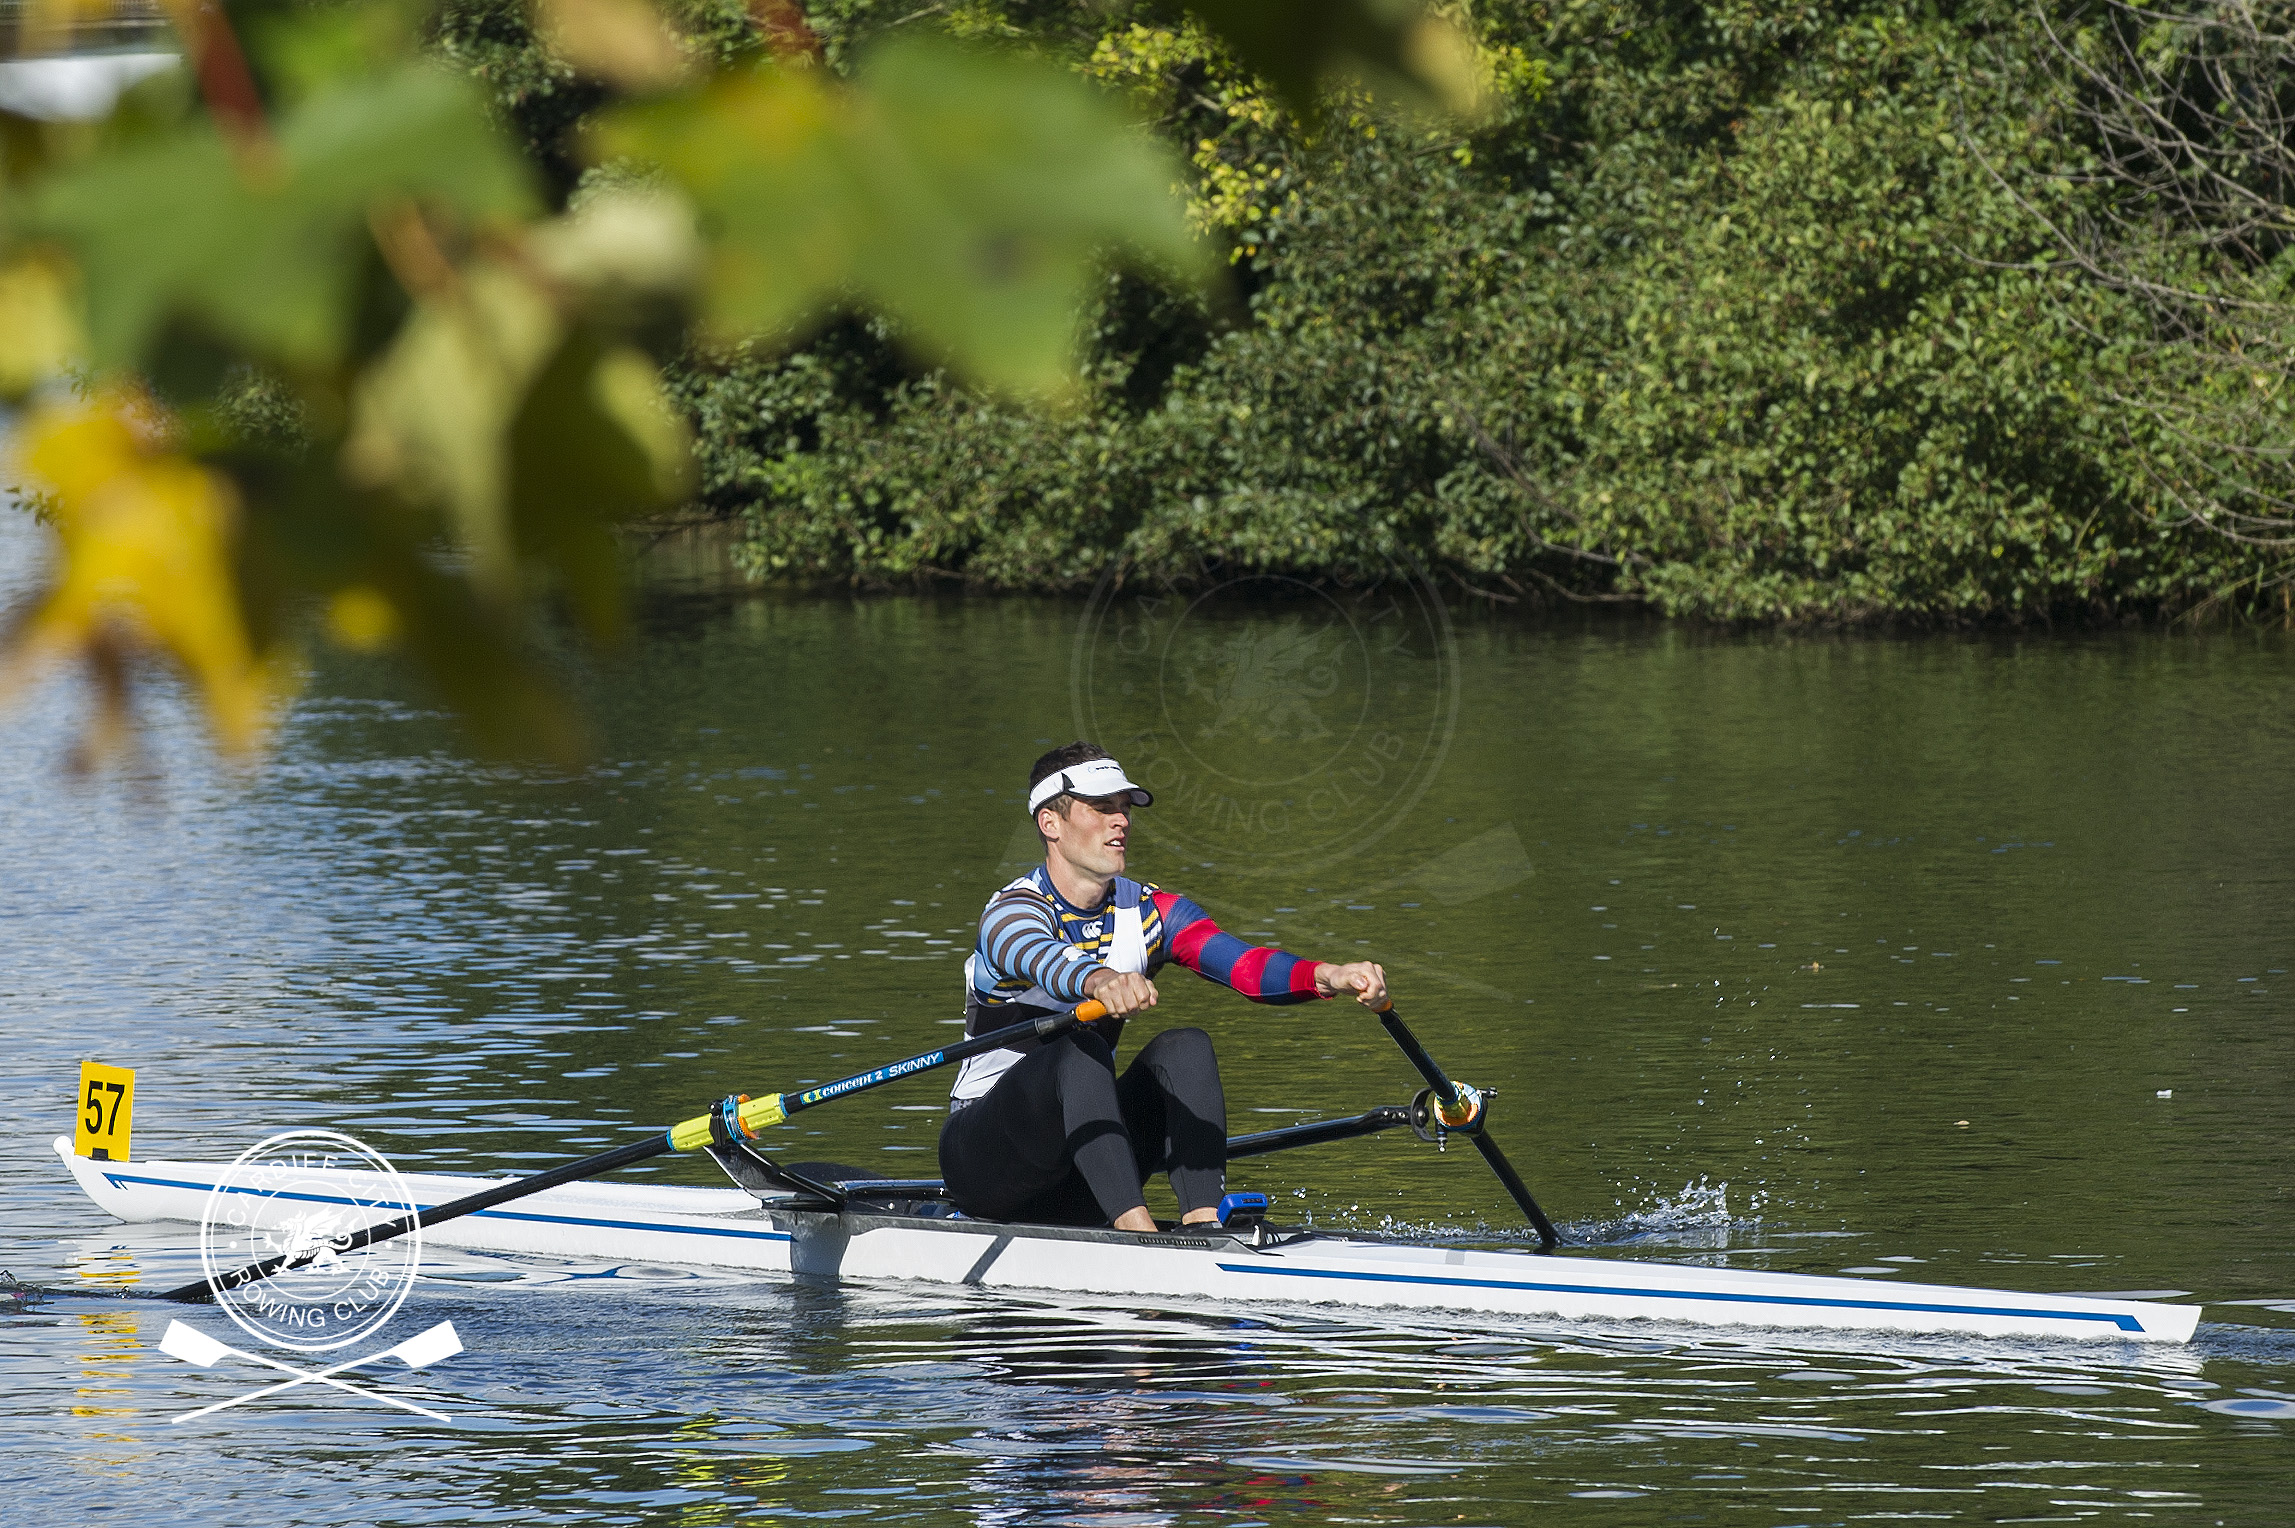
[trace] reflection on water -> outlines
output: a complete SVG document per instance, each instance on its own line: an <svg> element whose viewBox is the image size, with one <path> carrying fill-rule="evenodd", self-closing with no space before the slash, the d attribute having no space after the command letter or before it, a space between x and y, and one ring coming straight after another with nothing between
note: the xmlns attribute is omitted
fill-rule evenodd
<svg viewBox="0 0 2295 1528"><path fill-rule="evenodd" d="M84 1329L81 1374L85 1382L77 1391L72 1414L79 1417L134 1416L134 1407L110 1403L131 1393L116 1381L121 1365L133 1364L145 1356L145 1346L139 1338L142 1316L133 1309L83 1310L76 1317Z"/></svg>
<svg viewBox="0 0 2295 1528"><path fill-rule="evenodd" d="M1506 1521L1505 1505L1658 1493L1699 1510L1795 1508L1835 1521L1905 1511L1992 1520L2076 1506L2117 1515L2169 1506L2259 1507L2282 1451L2289 1398L2210 1379L2230 1366L2287 1369L2295 1349L2280 1333L2212 1327L2191 1351L1908 1339L1881 1353L1860 1344L1725 1338L1684 1328L1385 1321L1296 1312L1110 1310L1078 1302L808 1286L593 1267L425 1290L426 1304L473 1339L451 1372L394 1391L453 1412L452 1428L377 1423L350 1403L274 1413L179 1441L196 1459L225 1448L265 1473L293 1469L297 1445L355 1461L362 1511L390 1521L529 1509L548 1519L829 1512L1014 1522L1084 1512L1206 1521L1258 1512L1368 1514L1371 1521L1451 1520L1463 1506ZM61 1448L77 1459L126 1459L120 1444L166 1438L166 1415L230 1394L240 1377L170 1374L150 1364L124 1372L101 1438L26 1403L14 1449ZM0 1330L11 1371L23 1373L40 1342L24 1323ZM216 1509L256 1484L197 1478L192 1500ZM80 1352L114 1352L111 1341L81 1327Z"/></svg>
<svg viewBox="0 0 2295 1528"><path fill-rule="evenodd" d="M260 780L217 778L162 694L150 782L70 787L53 770L70 695L44 692L0 734L11 800L0 820L0 985L12 1062L0 1077L6 1269L51 1281L178 1283L197 1267L185 1227L113 1225L75 1196L50 1155L82 1056L138 1068L138 1151L220 1159L291 1125L348 1129L410 1168L552 1163L684 1115L713 1096L817 1081L934 1044L958 1017L959 967L981 899L1026 849L1018 771L1088 714L1118 751L1221 767L1256 815L1335 800L1369 699L1412 722L1436 766L1284 862L1219 829L1218 791L1181 788L1142 821L1140 868L1247 934L1313 954L1382 958L1419 1033L1458 1074L1497 1091L1493 1128L1569 1235L1633 1256L2208 1301L2189 1350L1723 1337L1686 1328L1358 1319L1328 1310L1144 1309L435 1253L396 1336L451 1318L468 1351L423 1373L371 1370L380 1387L450 1415L444 1427L309 1387L193 1425L168 1420L263 1380L236 1359L200 1370L159 1353L160 1315L92 1297L0 1317L0 1465L32 1522L149 1509L157 1471L171 1521L720 1522L867 1516L925 1522L1624 1521L1619 1512L1755 1522L2164 1516L2258 1523L2280 1511L2295 1390L2295 1240L2283 1206L2294 1155L2288 641L2244 634L1838 641L1419 619L1426 640L1381 646L1371 595L1276 606L791 601L667 590L649 597L642 641L590 675L609 743L598 768L567 777L462 762L450 723L376 669L329 659ZM1375 1026L1338 1007L1256 1012L1181 974L1158 1015L1212 1030L1239 1130L1404 1101L1419 1085ZM1477 1159L1395 1135L1248 1163L1292 1218L1474 1240L1523 1236ZM802 1117L799 1154L928 1171L941 1111L929 1079ZM6 523L0 567L21 567L27 531Z"/></svg>

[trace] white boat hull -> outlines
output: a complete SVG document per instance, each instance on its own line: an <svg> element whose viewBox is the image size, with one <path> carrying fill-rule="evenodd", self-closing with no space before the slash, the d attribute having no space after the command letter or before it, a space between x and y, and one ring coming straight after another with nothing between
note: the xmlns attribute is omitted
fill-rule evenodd
<svg viewBox="0 0 2295 1528"><path fill-rule="evenodd" d="M855 1212L846 1214L772 1207L743 1190L584 1182L557 1188L423 1230L433 1245L567 1258L693 1265L823 1277L1084 1293L1114 1299L1208 1299L1246 1304L1305 1303L1601 1320L1650 1319L1732 1326L2182 1343L2190 1340L2200 1312L2197 1306L1765 1272L1649 1261L1464 1249L1317 1235L1260 1246L1222 1234L1153 1236ZM222 1166L165 1161L111 1162L78 1158L60 1137L54 1147L85 1191L106 1211L125 1221L201 1221ZM464 1176L408 1174L402 1182L418 1204L435 1207L498 1181ZM340 1178L343 1205L373 1201L371 1174L304 1172L304 1178Z"/></svg>

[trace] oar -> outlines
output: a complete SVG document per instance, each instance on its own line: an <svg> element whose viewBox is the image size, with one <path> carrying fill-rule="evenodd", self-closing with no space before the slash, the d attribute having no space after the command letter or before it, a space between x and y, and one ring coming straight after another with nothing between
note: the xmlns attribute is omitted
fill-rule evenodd
<svg viewBox="0 0 2295 1528"><path fill-rule="evenodd" d="M1480 1092L1470 1087L1461 1089L1423 1047L1391 1004L1379 1012L1382 1024L1430 1086L1437 1104L1436 1117L1448 1131L1467 1135L1538 1233L1542 1250L1551 1250L1559 1241L1558 1234L1504 1154L1486 1131L1486 1104Z"/></svg>
<svg viewBox="0 0 2295 1528"><path fill-rule="evenodd" d="M1107 1014L1104 1005L1090 1000L1071 1012L1046 1015L792 1095L774 1093L754 1100L740 1094L727 1097L715 1109L643 1139L524 1178L507 1181L436 1207L362 1229L340 1241L255 1262L213 1281L202 1280L160 1293L155 1297L183 1303L209 1303L219 1287L235 1290L307 1262L331 1246L338 1254L397 1237L421 1226L433 1226L561 1185L598 1176L667 1152L682 1152L751 1137L805 1109L1031 1039L1048 1040Z"/></svg>
<svg viewBox="0 0 2295 1528"><path fill-rule="evenodd" d="M442 1422L450 1420L446 1415L378 1391L371 1391L334 1377L350 1369L394 1358L416 1371L464 1350L451 1321L443 1322L385 1351L345 1361L321 1371L303 1372L262 1355L235 1350L178 1321L171 1321L160 1343L160 1351L199 1367L210 1367L226 1356L236 1357L287 1373L295 1377L170 1419L174 1422L188 1421L308 1383L322 1383L361 1396L382 1401Z"/></svg>

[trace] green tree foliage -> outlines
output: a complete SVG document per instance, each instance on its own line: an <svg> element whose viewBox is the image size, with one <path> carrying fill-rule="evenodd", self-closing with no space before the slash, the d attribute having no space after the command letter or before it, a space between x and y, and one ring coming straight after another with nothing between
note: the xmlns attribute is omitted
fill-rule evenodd
<svg viewBox="0 0 2295 1528"><path fill-rule="evenodd" d="M2170 514L2251 545L2257 584L2273 579L2295 546L2295 392L2295 250L2295 3L2272 0L2161 10L2130 0L2102 0L2061 20L2042 16L2046 61L2086 132L2063 169L2107 192L2065 208L2033 203L2065 259L2085 277L2146 313L2153 363L2112 378L2113 399L2144 441L2145 490ZM2282 610L2292 591L2281 582Z"/></svg>
<svg viewBox="0 0 2295 1528"><path fill-rule="evenodd" d="M1192 162L1195 219L1229 246L1236 302L1186 300L1119 275L1090 304L1082 396L1064 409L1016 406L903 362L870 322L841 323L797 355L697 352L672 381L697 430L704 502L741 518L756 573L870 583L950 575L987 587L1068 588L1112 572L1185 580L1221 565L1372 574L1412 556L1496 597L1645 602L1667 612L1737 619L2030 619L2181 610L2212 599L2255 601L2280 574L2270 551L2216 536L2162 498L2157 467L2174 443L2124 398L2167 388L2187 360L2135 302L2063 262L2051 226L2112 193L2073 174L2088 132L2032 12L1855 4L1594 4L1475 6L1487 107L1479 120L1447 126L1346 98L1310 125L1268 98L1230 52L1150 6L1115 13L974 8L1077 68L1131 86ZM858 2L839 12L850 36L879 14Z"/></svg>
<svg viewBox="0 0 2295 1528"><path fill-rule="evenodd" d="M1107 270L1131 267L1197 291L1212 265L1175 192L1182 165L1110 92L967 10L879 37L854 26L819 35L792 1L535 0L530 13L489 0L236 0L223 6L166 0L188 67L151 79L100 124L48 124L0 113L0 399L27 404L8 466L61 541L54 577L10 623L0 683L76 658L107 702L87 740L100 753L123 738L132 677L168 664L193 679L226 753L257 750L296 674L298 635L316 621L349 646L402 649L497 747L576 758L582 737L535 654L532 613L550 598L594 638L614 635L622 603L612 526L683 499L693 464L658 364L688 346L772 358L841 313L865 313L885 365L946 375L984 396L1058 401L1078 391L1075 315ZM1202 23L1300 90L1339 71L1458 89L1462 33L1418 4L1333 0L1312 28L1289 0L1200 0ZM39 0L31 35L65 37L87 0Z"/></svg>

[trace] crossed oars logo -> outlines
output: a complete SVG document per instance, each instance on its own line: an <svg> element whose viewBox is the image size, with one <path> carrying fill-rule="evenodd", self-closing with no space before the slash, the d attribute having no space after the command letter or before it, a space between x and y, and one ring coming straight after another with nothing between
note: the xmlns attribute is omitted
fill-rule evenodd
<svg viewBox="0 0 2295 1528"><path fill-rule="evenodd" d="M280 1393L304 1384L319 1383L405 1409L440 1422L450 1419L444 1414L377 1389L368 1389L336 1377L358 1367L394 1359L417 1371L464 1350L451 1321L444 1321L391 1348L315 1371L304 1371L260 1354L232 1348L176 1319L171 1321L159 1344L161 1352L204 1369L229 1356L289 1374L292 1378L171 1418L180 1423Z"/></svg>

